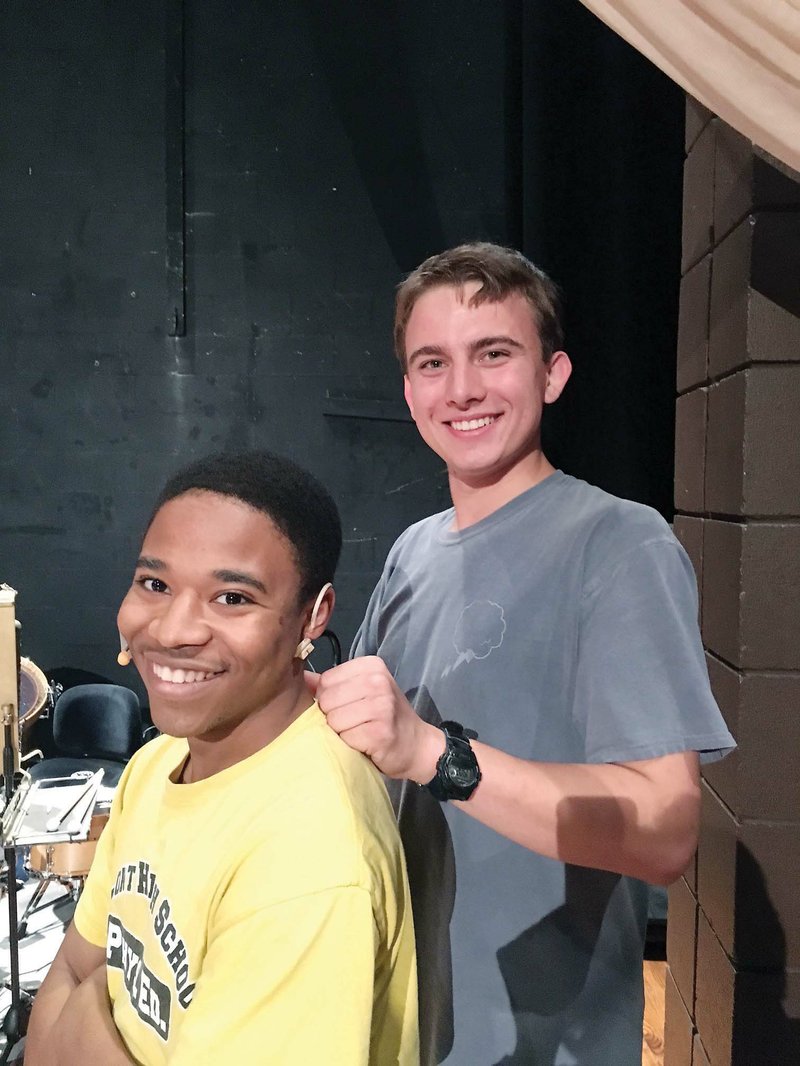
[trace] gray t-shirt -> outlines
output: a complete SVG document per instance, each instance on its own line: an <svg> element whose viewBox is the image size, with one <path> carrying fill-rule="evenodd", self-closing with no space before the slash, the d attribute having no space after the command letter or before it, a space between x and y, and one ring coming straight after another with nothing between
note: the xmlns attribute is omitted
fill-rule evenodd
<svg viewBox="0 0 800 1066"><path fill-rule="evenodd" d="M477 730L482 741L521 758L552 762L593 763L644 759L687 750L699 750L705 759L720 757L734 745L711 695L698 627L696 585L690 562L663 519L653 510L609 495L558 471L483 520L460 532L452 531L452 509L408 528L392 548L353 648L353 655L379 654L423 719L437 723L449 717ZM642 1060L642 957L648 887L635 879L558 862L524 849L411 783L390 783L408 859L418 943L423 1064L445 1062L452 1066L638 1066ZM564 804L563 819L579 817L578 802Z"/></svg>

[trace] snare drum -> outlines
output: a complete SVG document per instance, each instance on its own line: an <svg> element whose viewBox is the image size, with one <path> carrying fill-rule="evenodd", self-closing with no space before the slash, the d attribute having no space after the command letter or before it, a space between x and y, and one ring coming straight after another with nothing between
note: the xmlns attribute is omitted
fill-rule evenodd
<svg viewBox="0 0 800 1066"><path fill-rule="evenodd" d="M97 842L108 820L109 814L109 804L96 805L91 821L88 839L81 841L31 845L27 866L32 873L43 878L83 878L88 875L95 853Z"/></svg>

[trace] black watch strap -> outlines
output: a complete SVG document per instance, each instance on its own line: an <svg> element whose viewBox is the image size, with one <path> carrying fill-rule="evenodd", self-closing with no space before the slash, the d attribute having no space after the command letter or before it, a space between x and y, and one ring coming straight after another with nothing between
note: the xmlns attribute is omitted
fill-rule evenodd
<svg viewBox="0 0 800 1066"><path fill-rule="evenodd" d="M476 757L470 745L470 739L477 739L477 733L473 730L463 727L460 723L448 720L441 723L440 727L445 734L446 742L445 750L438 760L434 777L426 786L433 796L441 802L453 799L458 800L466 800L471 796L481 779L481 774Z"/></svg>

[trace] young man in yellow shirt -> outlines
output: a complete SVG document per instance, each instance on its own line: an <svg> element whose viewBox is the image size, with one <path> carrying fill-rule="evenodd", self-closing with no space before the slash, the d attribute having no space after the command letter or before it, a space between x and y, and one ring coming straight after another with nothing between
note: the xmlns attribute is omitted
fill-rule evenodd
<svg viewBox="0 0 800 1066"><path fill-rule="evenodd" d="M220 1062L386 1066L418 1063L417 998L413 927L401 846L384 786L372 764L328 729L302 678L307 643L323 633L334 603L332 581L342 541L338 514L328 493L308 473L273 455L254 452L203 459L177 474L164 488L145 534L133 581L118 614L120 634L148 690L153 720L163 735L140 749L126 769L73 923L35 1002L26 1049L26 1066L114 1066L131 1063L178 1066Z"/></svg>

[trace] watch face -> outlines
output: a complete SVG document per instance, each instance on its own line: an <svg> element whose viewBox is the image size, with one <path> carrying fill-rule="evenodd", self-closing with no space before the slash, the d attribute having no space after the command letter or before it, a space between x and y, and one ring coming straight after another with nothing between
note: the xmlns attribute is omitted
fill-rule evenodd
<svg viewBox="0 0 800 1066"><path fill-rule="evenodd" d="M472 752L464 752L453 750L446 762L445 771L451 798L458 799L468 798L476 786L480 778L479 772Z"/></svg>
<svg viewBox="0 0 800 1066"><path fill-rule="evenodd" d="M454 762L450 762L447 767L447 775L449 780L453 785L467 787L473 784L476 779L476 768L473 764L463 765Z"/></svg>

